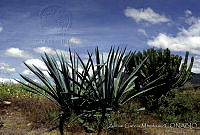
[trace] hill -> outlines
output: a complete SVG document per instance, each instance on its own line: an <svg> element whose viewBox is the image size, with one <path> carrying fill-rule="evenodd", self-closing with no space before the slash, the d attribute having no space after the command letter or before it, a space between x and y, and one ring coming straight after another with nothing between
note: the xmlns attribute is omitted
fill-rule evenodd
<svg viewBox="0 0 200 135"><path fill-rule="evenodd" d="M189 82L193 84L199 84L200 86L200 73L195 73L191 72L192 77L191 78L188 82Z"/></svg>

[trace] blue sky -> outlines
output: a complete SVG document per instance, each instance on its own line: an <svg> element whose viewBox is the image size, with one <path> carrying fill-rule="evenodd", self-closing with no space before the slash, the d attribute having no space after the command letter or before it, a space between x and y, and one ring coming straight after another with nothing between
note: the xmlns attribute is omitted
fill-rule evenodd
<svg viewBox="0 0 200 135"><path fill-rule="evenodd" d="M200 1L196 0L175 0L171 1L157 0L1 0L0 3L0 80L4 80L10 78L20 78L18 73L23 73L28 75L32 75L26 69L23 64L23 62L40 66L45 72L45 65L40 61L40 57L45 51L51 55L55 55L54 50L65 52L67 55L69 46L80 54L84 58L86 50L93 51L96 46L106 55L111 46L127 47L127 50L142 50L153 47L158 48L169 48L176 54L183 55L186 50L190 51L191 56L195 56L195 62L193 72L200 73L200 67L200 8L199 10Z"/></svg>

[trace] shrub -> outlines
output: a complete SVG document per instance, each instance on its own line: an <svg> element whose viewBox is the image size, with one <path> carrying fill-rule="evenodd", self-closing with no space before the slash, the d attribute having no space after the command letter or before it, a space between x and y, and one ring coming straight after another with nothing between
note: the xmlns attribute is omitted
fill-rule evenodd
<svg viewBox="0 0 200 135"><path fill-rule="evenodd" d="M170 91L165 95L167 96L161 96L158 101L159 106L158 110L156 110L154 111L157 117L158 116L163 122L170 123L196 123L198 126L200 123L200 112L199 114L200 106L200 97L198 93L194 94L193 92L191 93L192 90L188 90L184 91L181 92L176 89L171 91Z"/></svg>

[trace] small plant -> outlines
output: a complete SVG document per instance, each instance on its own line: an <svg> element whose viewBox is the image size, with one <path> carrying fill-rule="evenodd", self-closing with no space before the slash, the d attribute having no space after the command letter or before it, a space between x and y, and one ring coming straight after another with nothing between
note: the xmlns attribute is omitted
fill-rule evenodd
<svg viewBox="0 0 200 135"><path fill-rule="evenodd" d="M163 122L170 123L196 123L198 126L200 123L200 116L199 109L200 111L200 106L199 101L200 103L200 98L198 94L196 94L190 92L194 90L187 90L181 91L181 92L176 89L170 91L165 95L167 96L161 96L158 101L158 103L160 107L156 110L154 112Z"/></svg>
<svg viewBox="0 0 200 135"><path fill-rule="evenodd" d="M158 84L154 85L162 76L150 81L144 85L140 88L136 89L134 84L136 79L138 78L137 73L147 59L142 60L135 68L128 78L125 77L125 68L129 61L133 55L131 52L125 59L125 53L126 49L122 50L118 48L116 51L111 47L107 60L104 61L103 57L100 56L98 48L96 48L95 55L96 61L93 60L92 53L88 53L88 60L85 64L77 53L72 54L71 50L69 49L70 58L70 62L68 62L66 57L62 54L58 56L59 63L58 64L55 58L46 54L42 58L47 67L50 78L44 75L42 71L38 67L25 64L41 81L43 85L35 82L31 79L21 74L20 73L21 77L31 85L26 84L22 82L19 82L26 86L25 90L45 97L54 102L60 108L60 112L58 117L60 121L59 124L59 128L61 135L63 135L64 125L65 121L69 121L73 113L77 116L74 119L80 120L79 121L87 132L93 132L96 130L91 127L96 120L99 119L99 122L97 128L97 132L100 133L103 128L103 124L109 114L114 111L114 112L119 110L119 108L129 101L133 100L136 97L154 88L164 84ZM82 71L78 71L81 67ZM37 88L41 90L35 89Z"/></svg>

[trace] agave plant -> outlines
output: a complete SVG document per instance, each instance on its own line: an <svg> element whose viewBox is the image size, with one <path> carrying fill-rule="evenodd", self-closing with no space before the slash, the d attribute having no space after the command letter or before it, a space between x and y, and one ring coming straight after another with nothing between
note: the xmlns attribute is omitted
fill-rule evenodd
<svg viewBox="0 0 200 135"><path fill-rule="evenodd" d="M136 89L135 88L134 82L137 78L136 74L142 66L147 59L146 57L141 63L139 63L129 77L125 78L125 68L129 61L133 55L133 53L129 53L126 58L125 55L126 49L121 50L118 48L115 52L115 49L111 48L107 59L104 61L103 54L101 58L98 48L96 48L95 53L96 62L93 58L93 54L88 52L88 59L85 64L77 53L72 54L70 48L69 50L70 58L69 62L64 54L57 55L59 62L59 64L54 57L46 54L41 57L47 67L50 78L45 75L38 67L25 64L40 80L43 84L43 85L35 82L27 76L20 74L22 78L26 81L32 85L21 82L19 82L28 87L24 90L41 95L47 98L57 104L60 109L59 121L59 128L61 135L64 135L63 128L64 122L70 118L73 112L82 123L88 130L86 123L91 124L96 116L97 113L101 114L100 122L98 128L98 132L100 133L102 129L102 125L106 118L106 115L111 111L117 111L119 107L141 94L146 92L162 84L157 84L157 86L153 86L155 82L160 79L160 77L145 84L142 88ZM77 69L82 68L82 71ZM36 89L39 88L40 90Z"/></svg>
<svg viewBox="0 0 200 135"><path fill-rule="evenodd" d="M131 75L127 77L125 73L125 68L130 60L134 54L130 52L127 56L129 57L125 57L125 53L126 49L121 50L117 49L116 51L112 48L111 48L106 61L104 63L103 55L101 60L100 58L99 51L97 47L96 52L96 58L97 68L101 72L98 72L97 76L94 75L94 81L93 89L98 99L101 112L101 120L99 124L99 127L98 132L101 132L102 126L107 114L111 111L116 111L118 110L120 106L122 106L129 101L133 99L141 94L146 92L162 84L158 84L157 86L153 85L156 81L160 79L162 76L149 82L143 87L139 89L135 89L134 81L135 81L138 76L136 76L136 74L142 66L143 64L147 59L148 58L144 59L141 63L139 63L131 74ZM95 68L93 62L91 65L93 69ZM100 65L103 65L101 64L105 64L101 69ZM95 74L94 69L93 71Z"/></svg>
<svg viewBox="0 0 200 135"><path fill-rule="evenodd" d="M149 82L143 87L139 89L135 89L134 81L135 81L137 77L136 74L142 66L143 64L147 59L147 58L137 65L137 66L134 70L131 75L126 78L125 75L125 68L129 61L133 55L134 54L130 53L129 52L128 57L125 58L125 53L126 49L120 50L119 47L116 51L112 48L111 48L107 58L104 62L103 54L101 58L98 48L96 48L95 54L96 60L95 64L92 58L92 54L88 53L90 63L91 67L90 70L92 71L90 75L89 73L87 78L80 78L82 82L86 82L86 88L89 93L88 98L91 101L89 106L93 108L87 109L88 113L93 113L88 116L94 116L95 113L98 112L101 114L100 123L99 122L98 132L100 133L103 127L102 126L107 114L111 111L116 111L120 108L119 107L143 93L144 93L156 87L158 87L153 85L153 84L162 77L162 76ZM83 67L83 70L87 70L87 69ZM76 84L78 84L78 81L76 81ZM84 63L81 64L84 65ZM161 85L163 84L158 84Z"/></svg>
<svg viewBox="0 0 200 135"><path fill-rule="evenodd" d="M45 54L42 58L43 61L47 67L47 71L50 77L46 76L39 68L33 65L32 66L25 63L24 63L40 80L43 84L43 85L33 81L33 80L26 76L22 74L19 75L23 78L23 79L29 83L29 84L23 83L25 82L19 82L26 86L25 90L31 92L35 94L41 95L47 98L52 101L58 106L60 110L59 119L60 119L59 128L61 135L63 135L64 134L63 129L64 122L70 118L72 113L81 114L82 110L81 109L83 105L80 105L87 100L84 101L84 95L83 93L87 91L84 86L83 82L78 81L81 77L81 80L85 80L84 77L86 77L89 69L89 60L87 64L87 66L83 65L85 70L81 73L77 72L77 71L80 66L78 59L75 58L75 53L72 57L72 53L69 49L70 55L70 63L71 64L67 63L67 59L64 54L58 55L57 55L59 60L60 66L59 65L55 58L55 57ZM77 56L80 58L78 55Z"/></svg>

